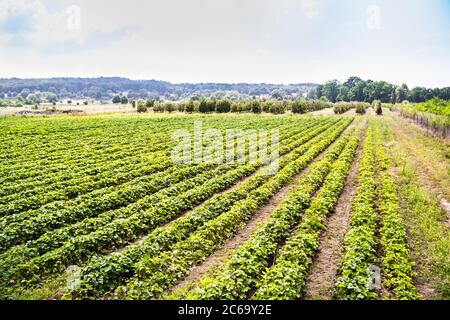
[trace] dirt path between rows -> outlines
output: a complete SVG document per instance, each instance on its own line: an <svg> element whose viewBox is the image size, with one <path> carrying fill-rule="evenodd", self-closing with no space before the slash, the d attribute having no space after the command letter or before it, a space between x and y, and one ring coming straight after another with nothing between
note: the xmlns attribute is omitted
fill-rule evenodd
<svg viewBox="0 0 450 320"><path fill-rule="evenodd" d="M225 260L233 253L233 251L245 243L261 223L266 220L270 215L279 205L286 196L294 190L303 176L309 172L310 165L294 177L292 181L273 196L257 213L253 215L243 228L239 231L230 239L203 262L192 269L188 276L179 282L168 291L169 293L184 289L197 283L206 276L212 273L224 264ZM312 163L319 161L327 151L336 143L339 138L337 138L329 147L314 159ZM344 131L341 136L351 128L355 126L355 122L348 127Z"/></svg>
<svg viewBox="0 0 450 320"><path fill-rule="evenodd" d="M308 277L306 286L305 299L311 300L312 299L329 300L333 299L332 291L336 281L336 276L340 259L343 253L342 243L349 226L352 201L356 193L359 164L362 152L362 148L365 138L365 131L357 150L356 156L348 175L344 189L340 197L333 213L328 217L327 228L321 235L319 249Z"/></svg>

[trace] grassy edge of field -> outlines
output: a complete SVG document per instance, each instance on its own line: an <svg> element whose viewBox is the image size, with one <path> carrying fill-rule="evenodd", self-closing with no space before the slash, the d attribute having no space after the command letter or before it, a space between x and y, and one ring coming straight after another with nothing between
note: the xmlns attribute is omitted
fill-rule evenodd
<svg viewBox="0 0 450 320"><path fill-rule="evenodd" d="M447 222L446 214L439 202L439 196L429 188L419 175L417 165L413 160L414 155L405 150L397 141L391 130L385 127L383 131L386 148L392 160L392 170L395 175L398 187L401 209L407 225L410 249L416 264L416 270L417 274L415 284L424 299L450 299L450 246L450 232ZM437 142L426 146L431 153L442 154L441 144ZM428 141L431 137L421 137Z"/></svg>

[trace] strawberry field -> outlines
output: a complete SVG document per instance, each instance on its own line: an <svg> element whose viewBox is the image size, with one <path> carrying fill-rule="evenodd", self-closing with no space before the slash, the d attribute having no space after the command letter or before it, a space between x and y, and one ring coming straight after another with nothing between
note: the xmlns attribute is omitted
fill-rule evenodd
<svg viewBox="0 0 450 320"><path fill-rule="evenodd" d="M259 115L112 115L73 117L11 117L0 120L0 299L269 299L416 299L449 296L449 228L436 227L437 237L426 234L421 225L446 224L445 212L432 197L422 200L430 205L429 215L419 221L419 216L411 214L419 200L406 192L413 182L427 190L414 168L415 163L399 159L399 152L409 152L394 130L398 115L387 112L379 118L372 112L365 116ZM174 163L173 153L182 148L186 163ZM231 131L241 134L230 144L223 143ZM447 144L439 139L436 148L446 153ZM270 163L262 160L262 154L277 155ZM433 296L423 296L423 286L433 289ZM421 261L422 252L429 252L430 261ZM342 217L340 227L333 221L333 216ZM412 166L412 177L406 178L406 170ZM437 182L446 197L445 184ZM434 238L421 246L424 237ZM181 129L186 140L179 140Z"/></svg>

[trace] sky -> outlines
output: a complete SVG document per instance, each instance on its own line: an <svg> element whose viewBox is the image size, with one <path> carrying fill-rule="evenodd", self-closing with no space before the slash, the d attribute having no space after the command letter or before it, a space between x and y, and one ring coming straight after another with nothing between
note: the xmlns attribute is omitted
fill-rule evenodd
<svg viewBox="0 0 450 320"><path fill-rule="evenodd" d="M438 87L450 86L450 0L166 0L0 0L0 78L76 77L119 76L135 79L154 79L174 82L281 83L321 83L331 79L343 81L354 75L367 79L388 81L400 85Z"/></svg>

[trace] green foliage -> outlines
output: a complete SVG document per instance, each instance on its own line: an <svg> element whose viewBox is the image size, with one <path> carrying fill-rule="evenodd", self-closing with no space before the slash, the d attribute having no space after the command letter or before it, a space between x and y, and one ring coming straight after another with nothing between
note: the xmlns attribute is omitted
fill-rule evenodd
<svg viewBox="0 0 450 320"><path fill-rule="evenodd" d="M148 109L147 104L142 101L138 101L137 104L137 112L139 113L143 113L147 112Z"/></svg>
<svg viewBox="0 0 450 320"><path fill-rule="evenodd" d="M380 200L379 209L381 217L381 226L380 230L381 236L381 245L383 249L383 271L385 287L392 291L396 299L405 300L410 300L419 298L413 281L414 271L414 266L409 251L407 240L406 228L404 220L400 212L400 207L396 184L388 171L390 164L387 156L381 143L382 139L378 132L378 141L377 152L381 168L383 170L380 174L379 198Z"/></svg>
<svg viewBox="0 0 450 320"><path fill-rule="evenodd" d="M374 109L376 114L378 115L382 115L383 113L382 105L381 101L377 100L374 100L372 104L373 109Z"/></svg>
<svg viewBox="0 0 450 320"><path fill-rule="evenodd" d="M218 100L216 103L216 111L219 113L227 113L231 111L231 102L227 100Z"/></svg>
<svg viewBox="0 0 450 320"><path fill-rule="evenodd" d="M251 102L250 100L250 106L251 112L258 114L262 112L262 108L260 102L256 100L252 100Z"/></svg>
<svg viewBox="0 0 450 320"><path fill-rule="evenodd" d="M122 104L128 104L128 102L129 102L127 97L126 96L122 96L120 102Z"/></svg>
<svg viewBox="0 0 450 320"><path fill-rule="evenodd" d="M195 107L194 102L193 100L188 100L190 101L186 104L185 108L185 112L189 113L193 113L195 111Z"/></svg>
<svg viewBox="0 0 450 320"><path fill-rule="evenodd" d="M342 153L339 156L338 160L333 163L334 158L328 160L332 163L330 171L326 177L322 187L303 214L300 224L288 238L285 244L279 253L276 261L272 268L265 273L261 280L257 285L257 290L253 298L259 300L291 300L301 298L303 292L306 286L307 275L319 246L319 238L326 225L326 219L328 214L332 211L338 200L339 196L345 185L347 174L352 164L359 141L358 136L352 136ZM289 210L301 211L302 207L296 207L294 204Z"/></svg>
<svg viewBox="0 0 450 320"><path fill-rule="evenodd" d="M118 95L117 95L113 97L112 101L114 104L118 104L121 103L122 100L120 96Z"/></svg>
<svg viewBox="0 0 450 320"><path fill-rule="evenodd" d="M155 100L147 100L146 99L145 104L147 108L151 108L154 107L155 103Z"/></svg>
<svg viewBox="0 0 450 320"><path fill-rule="evenodd" d="M432 99L424 103L418 104L403 103L391 106L391 109L395 111L399 111L403 117L408 118L422 126L435 132L445 138L449 136L450 132L450 102L437 99Z"/></svg>
<svg viewBox="0 0 450 320"><path fill-rule="evenodd" d="M360 163L357 193L352 202L350 228L347 233L344 240L344 253L341 260L338 277L334 294L337 298L354 300L367 299L373 299L377 298L377 294L369 288L369 266L376 262L376 252L377 244L376 240L377 216L375 210L376 206L375 199L376 195L375 188L376 164L374 138L374 130L372 122L367 131Z"/></svg>
<svg viewBox="0 0 450 320"><path fill-rule="evenodd" d="M254 287L258 278L267 266L270 258L277 251L277 243L283 240L289 233L290 229L302 215L304 209L309 205L312 194L320 187L321 183L329 171L333 160L337 158L348 141L348 137L340 140L326 153L324 159L314 165L297 186L297 190L290 194L271 215L267 221L261 225L245 243L235 251L225 264L223 269L216 277L204 279L200 287L193 290L187 298L192 299L244 299L248 291ZM330 143L328 139L335 140L342 129L327 133L329 138L319 143L314 145L313 149L318 148L310 157L309 151L296 161L301 163L307 159L312 159L318 150L323 150L324 146ZM344 127L348 122L344 121Z"/></svg>
<svg viewBox="0 0 450 320"><path fill-rule="evenodd" d="M291 109L293 113L298 114L303 114L307 112L307 105L306 101L302 100L295 100L292 104Z"/></svg>
<svg viewBox="0 0 450 320"><path fill-rule="evenodd" d="M354 111L358 114L362 115L366 113L367 107L364 103L356 103L356 111Z"/></svg>
<svg viewBox="0 0 450 320"><path fill-rule="evenodd" d="M343 114L352 109L353 108L355 108L355 104L351 103L340 102L336 104L335 103L333 110L335 114Z"/></svg>
<svg viewBox="0 0 450 320"><path fill-rule="evenodd" d="M193 211L192 214L177 220L170 224L155 230L140 244L128 247L120 256L107 256L89 265L85 272L85 276L86 282L82 284L84 295L101 294L105 290L109 291L122 281L136 272L133 264L140 259L145 252L150 257L158 255L162 251L167 250L186 235L194 231L206 222L215 218L221 214L229 210L234 203L247 197L249 192L261 185L271 177L260 172L259 174L244 183L233 192L218 196L210 200L201 208ZM280 167L284 167L299 155L307 150L307 146L301 145L325 129L323 126L314 121L300 130L293 128L297 134L290 130L284 133L282 138L286 140L280 150L280 154L285 154L294 148L297 148L294 153L287 158L281 161ZM306 131L312 125L314 130Z"/></svg>

